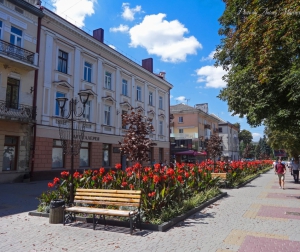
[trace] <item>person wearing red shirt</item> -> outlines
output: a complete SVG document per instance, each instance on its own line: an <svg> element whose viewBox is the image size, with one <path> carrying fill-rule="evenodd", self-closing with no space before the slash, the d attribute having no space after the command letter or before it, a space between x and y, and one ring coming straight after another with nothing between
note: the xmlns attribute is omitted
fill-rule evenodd
<svg viewBox="0 0 300 252"><path fill-rule="evenodd" d="M279 159L277 164L275 165L275 169L276 173L278 176L279 180L279 184L280 188L284 189L284 182L286 170L286 168L284 164L282 164L281 159Z"/></svg>

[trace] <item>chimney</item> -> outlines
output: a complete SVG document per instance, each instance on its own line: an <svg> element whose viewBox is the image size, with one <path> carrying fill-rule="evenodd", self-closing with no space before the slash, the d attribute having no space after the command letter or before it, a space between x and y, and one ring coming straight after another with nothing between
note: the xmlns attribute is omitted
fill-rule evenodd
<svg viewBox="0 0 300 252"><path fill-rule="evenodd" d="M165 78L166 73L164 72L160 72L159 74L160 78L161 76L164 80Z"/></svg>
<svg viewBox="0 0 300 252"><path fill-rule="evenodd" d="M142 67L147 70L151 72L152 74L153 72L153 58L149 58L147 59L143 59L142 62Z"/></svg>
<svg viewBox="0 0 300 252"><path fill-rule="evenodd" d="M98 28L100 29L93 30L93 36L94 38L102 43L103 43L104 39L104 30L102 28Z"/></svg>

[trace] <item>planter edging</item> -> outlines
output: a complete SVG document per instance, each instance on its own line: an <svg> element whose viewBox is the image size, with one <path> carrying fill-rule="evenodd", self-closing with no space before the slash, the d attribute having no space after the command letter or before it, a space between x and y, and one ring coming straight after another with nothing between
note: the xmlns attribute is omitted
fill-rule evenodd
<svg viewBox="0 0 300 252"><path fill-rule="evenodd" d="M220 194L212 198L198 206L190 210L185 213L159 225L152 224L142 223L141 228L145 230L156 231L164 232L166 231L178 223L186 219L190 216L203 209L224 197L227 196L227 192L221 192ZM120 221L107 219L106 222L107 225L126 227L130 227L130 223L125 221ZM48 217L49 219L49 213L46 213L34 211L30 211L28 214L31 216L44 217ZM76 217L76 221L81 221L89 223L93 223L93 219L88 217ZM101 219L98 224L104 224L104 221ZM138 227L135 228L138 229Z"/></svg>

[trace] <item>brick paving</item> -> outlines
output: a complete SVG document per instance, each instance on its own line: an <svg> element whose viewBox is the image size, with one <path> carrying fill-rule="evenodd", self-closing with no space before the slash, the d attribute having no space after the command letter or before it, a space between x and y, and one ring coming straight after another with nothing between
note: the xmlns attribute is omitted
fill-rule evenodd
<svg viewBox="0 0 300 252"><path fill-rule="evenodd" d="M151 251L199 251L208 252L215 251L219 252L274 251L300 251L300 216L291 213L300 212L300 203L299 196L300 184L294 184L292 177L287 173L286 180L286 191L275 187L277 179L273 171L269 171L242 188L226 190L229 195L180 223L166 232L156 232L144 230L135 232L131 237L128 228L115 227L109 226L105 228L99 224L94 232L92 225L80 222L64 226L60 224L49 224L49 220L44 217L29 216L28 212L36 209L38 202L36 198L43 191L47 190L47 181L42 181L29 183L7 184L0 184L0 251L27 251L31 252L48 251ZM286 197L286 195L292 195L297 197ZM281 195L274 197L268 197L271 195Z"/></svg>

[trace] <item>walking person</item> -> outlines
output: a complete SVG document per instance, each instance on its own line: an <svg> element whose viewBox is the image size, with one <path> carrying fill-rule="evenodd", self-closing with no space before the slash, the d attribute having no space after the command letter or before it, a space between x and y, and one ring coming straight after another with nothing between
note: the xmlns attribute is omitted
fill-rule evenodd
<svg viewBox="0 0 300 252"><path fill-rule="evenodd" d="M284 182L285 178L286 168L284 164L282 164L281 159L278 159L278 163L275 166L275 171L278 176L279 182L279 186L281 187L278 187L284 189Z"/></svg>
<svg viewBox="0 0 300 252"><path fill-rule="evenodd" d="M298 183L299 181L299 160L297 159L296 161L295 159L291 165L294 179L295 183Z"/></svg>

